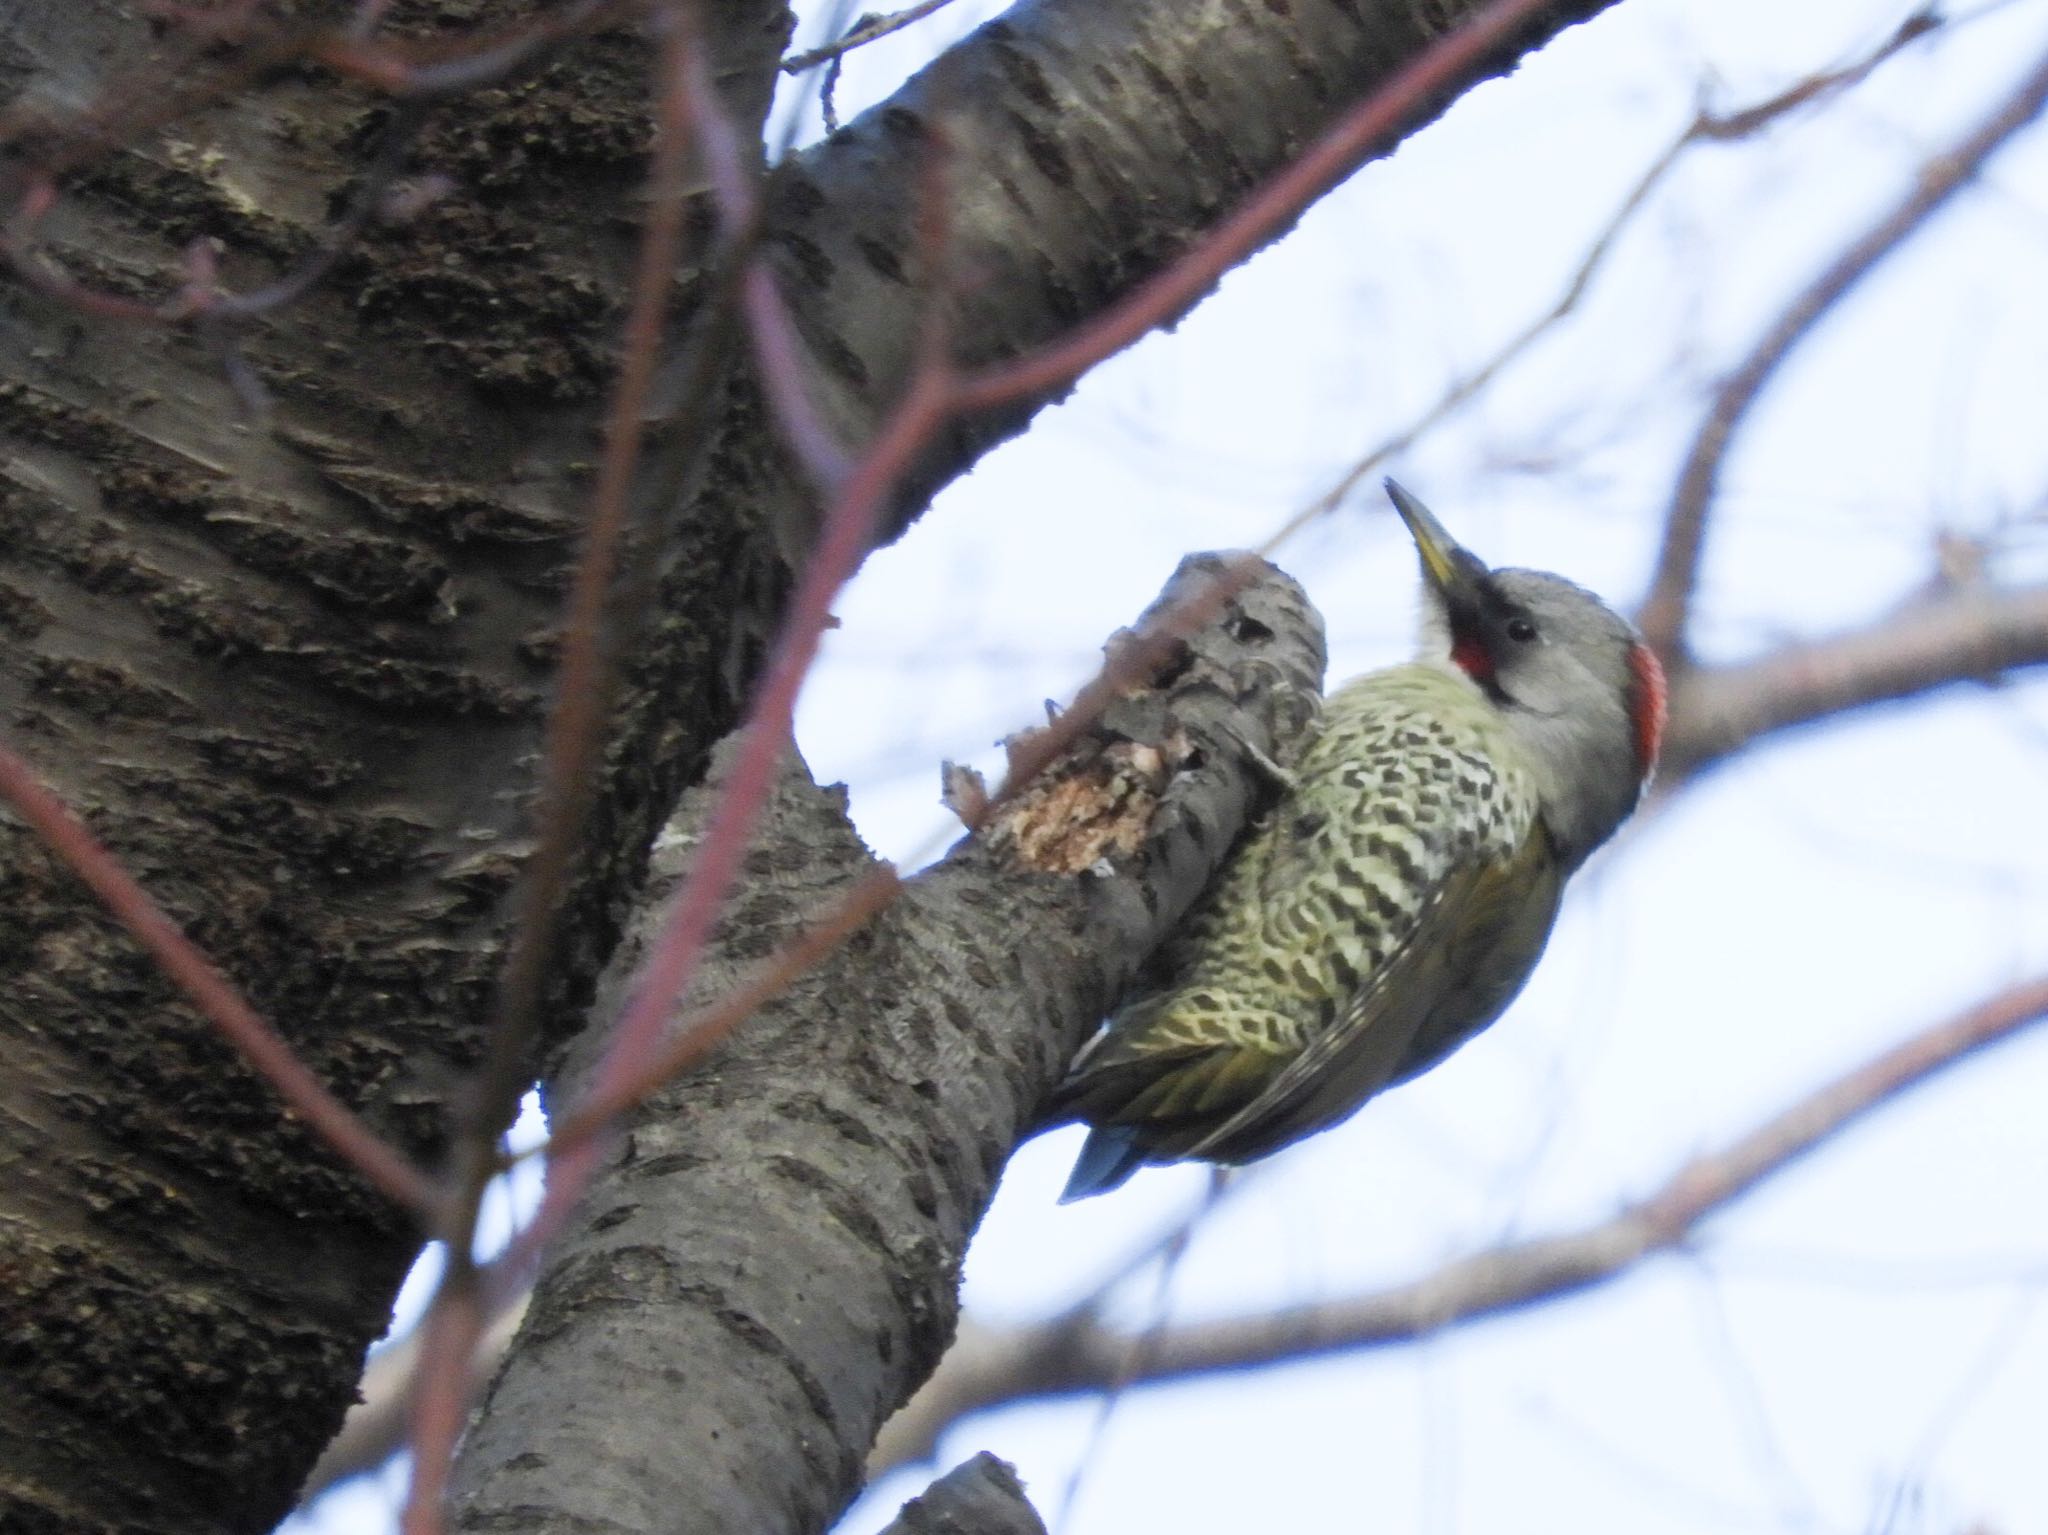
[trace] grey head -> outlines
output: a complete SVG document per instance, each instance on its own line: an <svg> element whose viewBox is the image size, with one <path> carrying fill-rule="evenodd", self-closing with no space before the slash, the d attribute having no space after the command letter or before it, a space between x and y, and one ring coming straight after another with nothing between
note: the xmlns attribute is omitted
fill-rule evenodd
<svg viewBox="0 0 2048 1535"><path fill-rule="evenodd" d="M1664 724L1666 689L1662 668L1635 628L1594 594L1554 573L1520 569L1491 569L1456 542L1422 503L1389 479L1387 489L1416 543L1424 572L1423 658L1447 660L1475 682L1523 748L1538 787L1544 820L1566 872L1577 867L1633 810L1655 766Z"/></svg>

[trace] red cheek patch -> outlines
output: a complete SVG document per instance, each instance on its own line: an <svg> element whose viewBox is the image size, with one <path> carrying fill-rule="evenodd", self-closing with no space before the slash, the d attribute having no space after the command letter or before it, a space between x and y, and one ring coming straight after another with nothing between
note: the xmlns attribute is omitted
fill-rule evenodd
<svg viewBox="0 0 2048 1535"><path fill-rule="evenodd" d="M1454 637L1451 658L1457 666L1476 681L1483 683L1493 680L1496 670L1492 657L1475 636L1460 634Z"/></svg>
<svg viewBox="0 0 2048 1535"><path fill-rule="evenodd" d="M1668 689L1665 673L1655 654L1645 644L1637 643L1629 651L1629 664L1632 676L1629 704L1635 735L1636 761L1640 772L1645 778L1658 761L1668 715Z"/></svg>

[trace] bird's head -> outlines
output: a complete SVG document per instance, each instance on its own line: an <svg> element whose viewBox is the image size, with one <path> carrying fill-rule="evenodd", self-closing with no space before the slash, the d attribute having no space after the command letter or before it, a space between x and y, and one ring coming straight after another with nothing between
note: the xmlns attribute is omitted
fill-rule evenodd
<svg viewBox="0 0 2048 1535"><path fill-rule="evenodd" d="M1632 625L1593 594L1555 574L1521 569L1492 569L1455 541L1422 503L1390 479L1386 488L1417 545L1424 575L1424 659L1447 659L1499 709L1531 758L1550 831L1568 867L1574 867L1609 836L1634 807L1656 764L1666 717L1666 684L1660 663Z"/></svg>

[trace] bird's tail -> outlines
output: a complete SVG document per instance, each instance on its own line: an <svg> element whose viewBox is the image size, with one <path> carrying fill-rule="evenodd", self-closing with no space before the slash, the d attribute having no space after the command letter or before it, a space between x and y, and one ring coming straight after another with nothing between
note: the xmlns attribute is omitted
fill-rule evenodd
<svg viewBox="0 0 2048 1535"><path fill-rule="evenodd" d="M1066 1204L1114 1189L1127 1180L1147 1160L1130 1129L1118 1125L1092 1128L1060 1197L1060 1204Z"/></svg>

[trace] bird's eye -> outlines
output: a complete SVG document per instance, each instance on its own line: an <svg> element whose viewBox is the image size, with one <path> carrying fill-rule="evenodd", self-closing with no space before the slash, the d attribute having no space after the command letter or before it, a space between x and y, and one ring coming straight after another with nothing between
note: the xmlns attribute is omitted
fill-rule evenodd
<svg viewBox="0 0 2048 1535"><path fill-rule="evenodd" d="M1538 632L1534 624L1526 618L1517 617L1509 620L1506 626L1506 632L1510 638L1520 643L1532 642L1537 638Z"/></svg>

